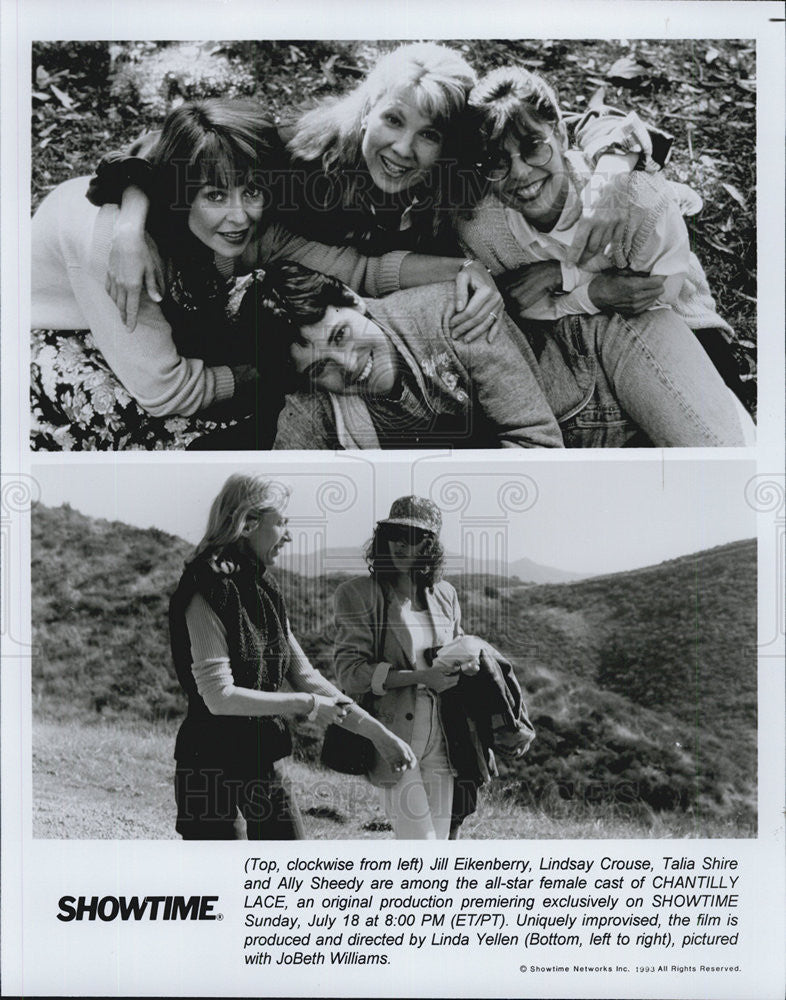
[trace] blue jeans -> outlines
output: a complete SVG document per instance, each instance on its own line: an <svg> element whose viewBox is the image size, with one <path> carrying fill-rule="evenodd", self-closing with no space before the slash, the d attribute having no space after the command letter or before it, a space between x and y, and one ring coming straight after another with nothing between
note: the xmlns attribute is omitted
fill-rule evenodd
<svg viewBox="0 0 786 1000"><path fill-rule="evenodd" d="M657 309L632 317L602 314L565 317L554 325L535 324L529 330L526 319L522 321L536 356L547 398L560 423L566 447L616 447L644 443L662 447L743 446L746 442L743 424L752 430L752 422L723 381L693 333L671 309ZM635 436L642 431L648 440Z"/></svg>

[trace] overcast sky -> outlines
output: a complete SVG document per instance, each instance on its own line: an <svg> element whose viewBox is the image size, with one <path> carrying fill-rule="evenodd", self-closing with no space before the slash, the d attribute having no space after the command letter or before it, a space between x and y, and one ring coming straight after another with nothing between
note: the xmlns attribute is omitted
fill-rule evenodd
<svg viewBox="0 0 786 1000"><path fill-rule="evenodd" d="M744 487L756 470L748 461L657 457L613 459L599 456L583 461L526 460L469 462L465 459L419 457L414 463L391 454L382 462L328 455L318 461L293 462L292 457L239 462L233 457L216 461L192 454L153 463L147 456L124 456L119 460L37 462L31 472L39 484L41 501L50 507L66 503L86 514L143 527L154 526L196 544L204 530L209 505L228 475L235 471L259 472L292 488L287 511L298 551L308 552L324 539L328 547L361 546L397 496L412 493L431 497L444 511L443 541L449 551L459 553L486 545L512 562L524 556L544 565L583 574L596 574L636 568L734 540L755 536L755 515L744 499Z"/></svg>

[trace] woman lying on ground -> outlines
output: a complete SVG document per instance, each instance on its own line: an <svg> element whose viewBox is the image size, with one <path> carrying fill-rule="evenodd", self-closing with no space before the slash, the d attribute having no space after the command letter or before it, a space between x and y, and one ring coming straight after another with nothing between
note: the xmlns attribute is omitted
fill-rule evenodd
<svg viewBox="0 0 786 1000"><path fill-rule="evenodd" d="M703 269L692 251L674 187L660 173L622 168L612 180L610 190L627 209L627 222L616 229L609 245L578 267L566 264L592 166L580 149L570 147L555 93L541 77L519 68L492 71L469 97L485 147L480 170L489 180L490 192L459 226L462 243L497 276L508 279L508 306L536 351L544 384L565 390L548 394L569 445L574 436L610 435L609 443L622 443L614 426L628 413L657 445L742 445L753 440L753 424L711 363L710 354L735 388L740 386L727 346L732 330L718 314ZM587 372L587 357L599 359L594 404Z"/></svg>
<svg viewBox="0 0 786 1000"><path fill-rule="evenodd" d="M108 268L112 233L125 225L115 206L92 207L84 197L88 182L80 178L61 185L44 200L32 222L32 327L62 330L89 329L101 354L129 394L150 415L194 414L223 401L225 412L253 415L244 440L249 447L270 448L280 399L276 369L258 373L255 366L258 345L256 320L241 311L246 274L283 255L333 273L351 286L376 296L438 278L456 278L457 319L485 332L489 297L501 298L484 268L476 264L463 269L463 259L428 257L402 251L369 258L351 247L325 246L287 232L275 218L272 205L280 179L288 176L278 134L252 101L213 100L182 105L171 114L143 166L150 210L143 242L152 240L152 259L162 258L158 280L162 288L142 297L138 325L131 337L111 301L118 287ZM111 412L114 392L105 371L88 371L80 385L69 386L68 353L46 349L33 361L40 371L42 407L64 391L85 397L85 414ZM485 286L477 291L473 269L484 276ZM99 383L103 394L100 403L94 394ZM80 407L74 403L72 412L78 421Z"/></svg>
<svg viewBox="0 0 786 1000"><path fill-rule="evenodd" d="M411 748L337 689L312 667L291 631L282 595L270 572L282 547L291 540L282 508L287 497L272 484L254 475L231 475L212 504L206 533L185 569L170 603L171 646L178 678L188 698L188 711L178 733L175 750L176 774L177 830L184 839L290 840L304 837L302 823L282 762L292 751L287 719L296 718L341 725L368 738L392 774L399 776L417 764Z"/></svg>
<svg viewBox="0 0 786 1000"><path fill-rule="evenodd" d="M626 320L597 317L590 339L573 341L570 327L560 341L560 324L547 324L539 356L515 324L503 313L501 330L491 345L485 338L453 340L449 326L452 287L444 284L403 291L377 301L360 298L336 280L289 261L271 265L257 292L257 305L279 353L286 346L290 360L289 394L278 422L275 448L373 448L453 446L561 447L614 447L636 441L635 434L644 433L647 443L662 447L744 444L736 402L689 331L675 330L670 310L656 310L634 318L639 336L629 334Z"/></svg>

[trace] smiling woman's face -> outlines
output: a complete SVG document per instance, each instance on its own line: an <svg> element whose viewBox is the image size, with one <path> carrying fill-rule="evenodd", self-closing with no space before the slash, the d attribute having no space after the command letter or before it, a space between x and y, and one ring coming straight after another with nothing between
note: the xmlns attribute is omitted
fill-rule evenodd
<svg viewBox="0 0 786 1000"><path fill-rule="evenodd" d="M263 191L244 184L227 188L205 184L198 191L189 211L188 226L191 232L204 244L216 253L225 257L237 257L241 255L252 239L256 224L262 217L264 206Z"/></svg>
<svg viewBox="0 0 786 1000"><path fill-rule="evenodd" d="M443 144L443 133L430 118L421 113L412 99L405 93L381 98L367 115L361 149L364 160L374 184L386 193L393 194L406 190L424 179L440 157Z"/></svg>
<svg viewBox="0 0 786 1000"><path fill-rule="evenodd" d="M517 211L537 228L544 230L551 228L559 218L566 201L569 183L569 176L561 145L560 136L547 126L543 127L524 144L512 136L506 138L498 155L509 167L509 173L502 181L492 183L492 188L499 199L506 205ZM547 162L536 165L527 162L529 158L538 161L547 157Z"/></svg>
<svg viewBox="0 0 786 1000"><path fill-rule="evenodd" d="M389 393L394 387L397 376L397 353L384 333L366 314L347 306L328 306L322 321L301 327L301 336L305 343L292 345L291 354L296 370L309 389L316 388L341 394L356 394L377 395Z"/></svg>

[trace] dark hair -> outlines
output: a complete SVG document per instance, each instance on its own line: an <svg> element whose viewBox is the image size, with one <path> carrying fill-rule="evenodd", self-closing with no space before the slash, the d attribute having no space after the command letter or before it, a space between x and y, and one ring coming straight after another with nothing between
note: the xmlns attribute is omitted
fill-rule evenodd
<svg viewBox="0 0 786 1000"><path fill-rule="evenodd" d="M156 144L150 152L152 171L150 219L156 238L167 242L182 237L187 223L187 212L199 188L207 184L226 188L245 182L267 191L271 188L275 173L282 164L283 148L275 126L263 113L259 104L253 100L216 98L182 104L167 116Z"/></svg>
<svg viewBox="0 0 786 1000"><path fill-rule="evenodd" d="M523 68L514 66L498 68L481 79L471 92L468 103L475 115L479 136L485 148L502 145L508 137L513 136L521 141L538 137L538 129L544 125L560 126L562 116L556 93L544 78Z"/></svg>
<svg viewBox="0 0 786 1000"><path fill-rule="evenodd" d="M288 391L298 387L298 377L289 356L289 349L294 344L305 344L300 327L322 321L329 306L356 308L357 303L353 292L337 278L315 271L291 260L281 260L268 265L257 292L257 316L265 331L263 353L271 355L271 363L283 368L282 374Z"/></svg>
<svg viewBox="0 0 786 1000"><path fill-rule="evenodd" d="M389 547L390 533L386 524L381 523L376 526L372 539L367 544L364 551L364 557L372 576L380 582L388 580L397 574L393 565ZM425 589L431 588L441 579L445 560L445 551L438 537L430 532L425 532L431 543L422 554L418 564L413 571L414 577L419 586Z"/></svg>

